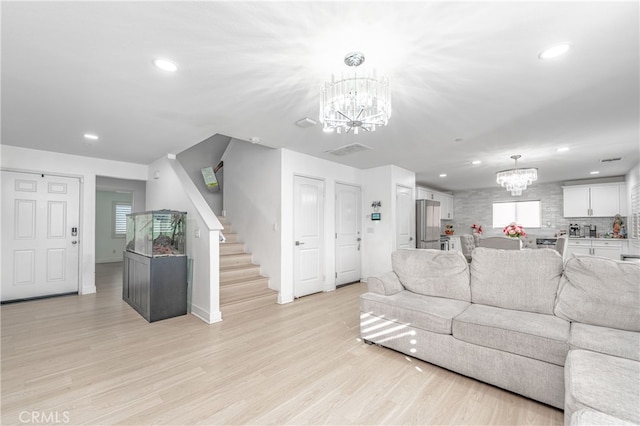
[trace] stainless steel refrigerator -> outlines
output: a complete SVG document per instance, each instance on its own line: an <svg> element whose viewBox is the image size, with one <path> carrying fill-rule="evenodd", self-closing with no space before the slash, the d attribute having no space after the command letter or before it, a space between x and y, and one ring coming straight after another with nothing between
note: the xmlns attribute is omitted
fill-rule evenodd
<svg viewBox="0 0 640 426"><path fill-rule="evenodd" d="M422 249L440 249L440 202L431 200L416 200L416 234L417 248Z"/></svg>

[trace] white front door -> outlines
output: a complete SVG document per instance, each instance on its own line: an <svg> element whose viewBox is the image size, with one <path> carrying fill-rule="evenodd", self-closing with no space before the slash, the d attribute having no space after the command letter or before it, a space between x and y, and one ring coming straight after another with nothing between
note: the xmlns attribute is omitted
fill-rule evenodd
<svg viewBox="0 0 640 426"><path fill-rule="evenodd" d="M16 172L2 171L2 247L1 300L6 301L69 293L77 293L79 288L79 239L78 235L79 223L79 180L75 178Z"/></svg>
<svg viewBox="0 0 640 426"><path fill-rule="evenodd" d="M415 210L414 201L412 195L412 189L398 185L396 188L396 249L411 248L415 248L414 234L415 218Z"/></svg>
<svg viewBox="0 0 640 426"><path fill-rule="evenodd" d="M324 239L324 181L300 176L295 176L294 183L294 296L299 297L324 290L324 265L323 261Z"/></svg>
<svg viewBox="0 0 640 426"><path fill-rule="evenodd" d="M340 285L360 281L361 277L361 223L360 211L361 205L361 191L359 187L343 184L336 184L336 221L335 244L336 258L335 262L336 268L336 285Z"/></svg>

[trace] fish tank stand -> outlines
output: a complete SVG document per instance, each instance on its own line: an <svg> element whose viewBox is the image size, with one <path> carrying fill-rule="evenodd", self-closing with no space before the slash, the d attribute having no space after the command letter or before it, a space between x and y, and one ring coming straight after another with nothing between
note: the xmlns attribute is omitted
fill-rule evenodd
<svg viewBox="0 0 640 426"><path fill-rule="evenodd" d="M127 303L149 322L152 322L187 314L187 257L185 253L185 243L186 213L167 210L149 212L135 213L127 216L127 247L123 254L123 300Z"/></svg>

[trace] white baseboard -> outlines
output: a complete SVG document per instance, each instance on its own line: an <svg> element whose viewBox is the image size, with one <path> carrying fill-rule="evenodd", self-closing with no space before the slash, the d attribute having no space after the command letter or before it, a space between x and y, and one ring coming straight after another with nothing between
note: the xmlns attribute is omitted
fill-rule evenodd
<svg viewBox="0 0 640 426"><path fill-rule="evenodd" d="M96 260L95 263L108 263L121 262L123 261L123 257L121 256L117 257L116 257Z"/></svg>
<svg viewBox="0 0 640 426"><path fill-rule="evenodd" d="M293 302L295 300L294 298L288 299L283 299L281 298L282 294L281 291L278 295L277 303L280 304L285 304Z"/></svg>
<svg viewBox="0 0 640 426"><path fill-rule="evenodd" d="M191 307L191 314L195 316L203 321L208 324L211 324L222 321L222 316L220 311L212 313L196 305L192 304Z"/></svg>
<svg viewBox="0 0 640 426"><path fill-rule="evenodd" d="M95 294L97 292L96 287L95 285L91 285L87 286L83 286L81 290L81 295Z"/></svg>

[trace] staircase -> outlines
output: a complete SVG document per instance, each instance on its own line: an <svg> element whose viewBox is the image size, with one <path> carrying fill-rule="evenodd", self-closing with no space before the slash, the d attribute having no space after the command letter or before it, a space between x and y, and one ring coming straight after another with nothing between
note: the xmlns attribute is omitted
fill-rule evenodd
<svg viewBox="0 0 640 426"><path fill-rule="evenodd" d="M277 303L277 292L268 288L268 278L260 276L260 266L251 263L251 253L246 253L244 249L244 243L240 242L237 234L231 231L231 227L224 217L217 217L225 228L223 233L227 241L220 243L220 307L223 318L233 314L249 311Z"/></svg>

